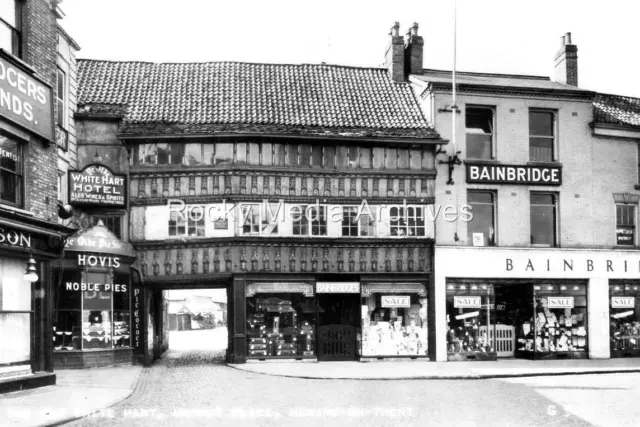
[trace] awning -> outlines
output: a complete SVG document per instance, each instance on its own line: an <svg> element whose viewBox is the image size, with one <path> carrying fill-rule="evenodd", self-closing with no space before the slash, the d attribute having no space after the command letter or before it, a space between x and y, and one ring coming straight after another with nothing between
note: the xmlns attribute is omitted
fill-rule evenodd
<svg viewBox="0 0 640 427"><path fill-rule="evenodd" d="M135 253L131 244L121 241L113 234L99 221L97 225L87 229L83 229L67 239L65 251L105 254L106 255L116 255L131 258L135 258Z"/></svg>
<svg viewBox="0 0 640 427"><path fill-rule="evenodd" d="M373 293L416 293L420 296L425 297L427 296L427 290L425 285L421 283L398 283L389 282L385 283L368 283L362 284L362 296L369 296Z"/></svg>
<svg viewBox="0 0 640 427"><path fill-rule="evenodd" d="M296 282L262 282L258 283L251 283L247 285L245 294L248 298L258 293L303 293L305 296L310 297L314 296L313 284Z"/></svg>

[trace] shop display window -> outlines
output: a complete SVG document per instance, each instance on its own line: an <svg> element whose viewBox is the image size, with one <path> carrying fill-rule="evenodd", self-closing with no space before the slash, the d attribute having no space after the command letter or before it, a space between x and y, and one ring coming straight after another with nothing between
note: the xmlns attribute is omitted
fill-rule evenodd
<svg viewBox="0 0 640 427"><path fill-rule="evenodd" d="M0 259L0 305L0 365L29 363L31 359L31 347L32 299L31 284L24 280L25 264L23 259ZM42 277L42 270L38 270L38 275Z"/></svg>
<svg viewBox="0 0 640 427"><path fill-rule="evenodd" d="M290 358L315 357L315 349L316 301L314 296L309 297L302 293L258 293L246 299L247 309L247 357L259 358L290 357Z"/></svg>
<svg viewBox="0 0 640 427"><path fill-rule="evenodd" d="M527 357L526 353L535 354L533 358L554 358L563 355L567 357L587 357L588 346L586 286L567 283L536 284L533 288L533 316L519 326L517 336L517 351L520 356Z"/></svg>
<svg viewBox="0 0 640 427"><path fill-rule="evenodd" d="M369 296L363 297L361 310L362 320L361 356L427 356L428 329L427 320L427 298L420 296L416 293L410 294L373 293Z"/></svg>
<svg viewBox="0 0 640 427"><path fill-rule="evenodd" d="M53 331L53 343L55 351L106 349L131 346L131 320L129 286L129 276L124 274L115 274L112 281L110 275L106 273L86 273L84 280L81 271L68 271L63 274L63 279L55 297L55 313ZM103 291L83 291L74 286L82 283L101 284L110 284L110 289Z"/></svg>
<svg viewBox="0 0 640 427"><path fill-rule="evenodd" d="M495 321L494 298L494 285L484 283L448 283L447 288L447 297L446 301L447 309L447 351L449 360L494 360L498 357L495 348Z"/></svg>
<svg viewBox="0 0 640 427"><path fill-rule="evenodd" d="M610 343L611 357L626 357L631 356L636 357L640 356L640 304L640 282L614 282L609 285L610 297Z"/></svg>

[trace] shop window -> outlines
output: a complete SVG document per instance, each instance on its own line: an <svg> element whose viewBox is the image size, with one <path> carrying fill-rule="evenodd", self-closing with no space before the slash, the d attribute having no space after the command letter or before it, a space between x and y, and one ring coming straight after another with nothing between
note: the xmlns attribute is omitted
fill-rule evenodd
<svg viewBox="0 0 640 427"><path fill-rule="evenodd" d="M537 193L531 192L531 244L536 245L553 247L557 244L556 227L557 203L557 195L548 193Z"/></svg>
<svg viewBox="0 0 640 427"><path fill-rule="evenodd" d="M558 353L572 352L571 357L587 357L588 346L586 285L550 283L534 286L534 302L535 312L531 321L522 325L523 330L518 335L518 351L535 352L535 358L557 357Z"/></svg>
<svg viewBox="0 0 640 427"><path fill-rule="evenodd" d="M370 296L362 297L362 331L361 352L362 356L392 357L397 356L428 356L428 349L427 298L420 296L416 293L408 293L401 295L397 293L373 293Z"/></svg>
<svg viewBox="0 0 640 427"><path fill-rule="evenodd" d="M610 349L612 358L623 357L640 357L640 282L636 281L631 282L614 281L610 281L609 287L610 299L609 304L610 310Z"/></svg>
<svg viewBox="0 0 640 427"><path fill-rule="evenodd" d="M291 212L291 217L293 221L293 235L300 236L327 236L327 210L326 206L295 206Z"/></svg>
<svg viewBox="0 0 640 427"><path fill-rule="evenodd" d="M388 169L397 169L398 165L398 150L395 148L386 147L385 152L385 168Z"/></svg>
<svg viewBox="0 0 640 427"><path fill-rule="evenodd" d="M633 246L635 245L635 223L636 209L635 205L621 204L616 204L616 245Z"/></svg>
<svg viewBox="0 0 640 427"><path fill-rule="evenodd" d="M470 206L473 217L471 221L467 222L467 239L468 243L474 246L491 246L495 244L495 196L494 192L488 191L468 191L467 196L467 204Z"/></svg>
<svg viewBox="0 0 640 427"><path fill-rule="evenodd" d="M0 47L6 51L11 53L16 56L21 57L21 41L20 18L20 6L22 2L17 0L2 0L0 3Z"/></svg>
<svg viewBox="0 0 640 427"><path fill-rule="evenodd" d="M215 165L224 164L232 164L233 160L234 152L234 145L231 143L218 143L215 145L214 162Z"/></svg>
<svg viewBox="0 0 640 427"><path fill-rule="evenodd" d="M372 148L366 147L361 147L360 149L359 166L361 168L368 169L372 168L372 163L373 159L372 158L373 154L372 152Z"/></svg>
<svg viewBox="0 0 640 427"><path fill-rule="evenodd" d="M274 218L271 218L269 213L264 205L258 204L241 204L241 211L242 218L241 227L241 231L243 235L273 235L278 233L278 220L276 217L275 219L277 207L271 206Z"/></svg>
<svg viewBox="0 0 640 427"><path fill-rule="evenodd" d="M494 341L495 322L494 315L494 288L492 284L480 283L448 283L446 295L447 348L448 360L497 360Z"/></svg>
<svg viewBox="0 0 640 427"><path fill-rule="evenodd" d="M203 144L197 143L192 144L185 144L185 164L192 166L200 165L204 164L203 157Z"/></svg>
<svg viewBox="0 0 640 427"><path fill-rule="evenodd" d="M56 122L61 128L66 128L66 95L66 75L64 71L59 68L57 69L56 100Z"/></svg>
<svg viewBox="0 0 640 427"><path fill-rule="evenodd" d="M315 357L316 302L314 297L304 293L257 293L246 298L247 328L247 357L252 358L294 358Z"/></svg>
<svg viewBox="0 0 640 427"><path fill-rule="evenodd" d="M492 159L492 149L494 134L494 109L485 107L467 107L465 113L466 141L466 157L472 159Z"/></svg>
<svg viewBox="0 0 640 427"><path fill-rule="evenodd" d="M25 262L21 259L5 259L0 259L0 271L2 271L2 278L0 285L0 366L10 364L29 363L31 356L31 319L32 297L30 284L23 280L25 269Z"/></svg>
<svg viewBox="0 0 640 427"><path fill-rule="evenodd" d="M74 284L83 282L81 272L77 271L64 273L60 286L56 288L55 303L54 311L55 315L53 330L53 344L55 350L80 350L82 346L81 313L81 292L74 289Z"/></svg>
<svg viewBox="0 0 640 427"><path fill-rule="evenodd" d="M171 211L168 227L169 236L205 237L205 222L204 220L205 210L204 206L192 205L187 205L186 209L182 212Z"/></svg>
<svg viewBox="0 0 640 427"><path fill-rule="evenodd" d="M0 135L0 202L7 203L21 207L23 203L23 154L21 145L17 142Z"/></svg>
<svg viewBox="0 0 640 427"><path fill-rule="evenodd" d="M372 215L368 214L367 210L363 210L361 211L359 206L344 206L342 209L342 236L347 237L369 237L375 235L375 220ZM371 212L373 215L373 207Z"/></svg>
<svg viewBox="0 0 640 427"><path fill-rule="evenodd" d="M92 218L93 225L97 225L98 221L102 221L105 227L119 239L122 239L122 226L121 228L122 220L122 215L93 215Z"/></svg>
<svg viewBox="0 0 640 427"><path fill-rule="evenodd" d="M390 207L390 236L407 236L418 237L425 236L426 229L425 222L425 213L423 207L413 207L411 206L406 208L402 207Z"/></svg>
<svg viewBox="0 0 640 427"><path fill-rule="evenodd" d="M127 347L131 347L131 313L129 281L129 275L125 274L115 274L113 280L113 344L114 348Z"/></svg>
<svg viewBox="0 0 640 427"><path fill-rule="evenodd" d="M531 161L546 162L554 161L555 124L555 116L554 112L533 110L529 112L529 128L530 158Z"/></svg>

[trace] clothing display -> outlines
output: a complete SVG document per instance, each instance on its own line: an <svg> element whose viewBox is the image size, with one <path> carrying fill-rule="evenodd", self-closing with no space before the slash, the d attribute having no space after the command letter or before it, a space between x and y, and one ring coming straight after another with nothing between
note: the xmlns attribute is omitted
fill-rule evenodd
<svg viewBox="0 0 640 427"><path fill-rule="evenodd" d="M427 346L428 338L426 316L426 299L422 299L424 305L419 304L417 295L410 296L410 302L407 307L382 307L381 299L382 295L378 294L363 298L362 312L361 356L427 356ZM424 320L420 315L421 307L424 307Z"/></svg>

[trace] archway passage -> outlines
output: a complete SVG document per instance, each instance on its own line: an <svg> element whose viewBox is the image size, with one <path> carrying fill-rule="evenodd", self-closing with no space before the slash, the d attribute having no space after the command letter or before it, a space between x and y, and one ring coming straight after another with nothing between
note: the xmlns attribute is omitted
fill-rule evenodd
<svg viewBox="0 0 640 427"><path fill-rule="evenodd" d="M227 291L223 289L179 289L179 290L163 290L163 316L168 340L167 347L169 351L182 352L196 352L219 359L223 359L228 345L227 312Z"/></svg>

